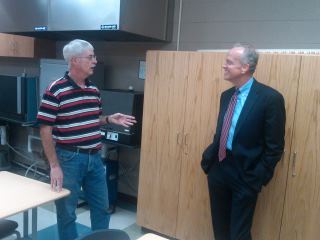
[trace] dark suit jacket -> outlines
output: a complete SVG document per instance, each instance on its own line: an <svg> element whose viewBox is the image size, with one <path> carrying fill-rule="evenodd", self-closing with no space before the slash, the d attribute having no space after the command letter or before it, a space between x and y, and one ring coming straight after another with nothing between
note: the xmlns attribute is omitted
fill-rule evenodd
<svg viewBox="0 0 320 240"><path fill-rule="evenodd" d="M242 179L250 186L259 192L262 186L267 184L272 177L276 164L281 158L284 148L285 122L285 108L283 96L278 92L270 87L262 84L254 80L248 96L242 110L237 123L233 139L232 148L232 154L233 158L240 170ZM210 168L215 166L218 161L218 155L219 143L223 122L223 118L235 88L231 88L222 93L220 100L220 108L216 131L213 141L205 150L202 157L201 166L205 173L209 172Z"/></svg>

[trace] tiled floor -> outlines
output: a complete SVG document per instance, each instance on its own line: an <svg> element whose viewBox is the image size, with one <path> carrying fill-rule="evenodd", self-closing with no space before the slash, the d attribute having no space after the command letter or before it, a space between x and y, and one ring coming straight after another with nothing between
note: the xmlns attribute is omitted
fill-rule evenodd
<svg viewBox="0 0 320 240"><path fill-rule="evenodd" d="M131 203L119 198L115 213L111 214L110 228L115 229L119 229L123 230L129 234L131 240L135 240L143 235L144 233L138 225L136 225L136 206L132 203ZM56 234L51 232L55 231L56 218L55 209L54 203L50 203L38 207L38 223L37 227L38 231L38 240L58 240ZM89 231L90 225L90 221L89 212L86 205L77 209L77 222L83 231L84 232ZM23 214L21 213L7 218L17 221L19 225L18 230L22 235L23 231ZM31 233L31 212L30 210L29 219L29 233ZM15 239L14 235L9 237L5 238L5 240L11 240Z"/></svg>
<svg viewBox="0 0 320 240"><path fill-rule="evenodd" d="M131 240L134 240L138 238L143 235L140 227L136 225L136 212L121 208L122 207L117 207L115 213L111 215L110 228L115 229L120 229L126 231L130 237ZM43 231L45 232L45 230L56 224L55 208L53 203L38 207L38 224L37 226L38 232ZM82 207L77 210L77 223L78 223L87 227L90 228L90 223L89 212L86 207ZM22 213L15 215L7 218L9 219L17 221L19 224L18 230L22 235L23 231L23 217ZM31 218L31 214L29 214L29 231L31 234ZM47 238L45 233L43 238L43 234L41 234L42 238L39 238L39 240L48 240L49 238L48 236ZM16 239L13 237L9 237L4 240L11 240ZM52 234L49 230L47 234ZM50 239L52 239L51 235ZM85 230L88 231L88 229Z"/></svg>

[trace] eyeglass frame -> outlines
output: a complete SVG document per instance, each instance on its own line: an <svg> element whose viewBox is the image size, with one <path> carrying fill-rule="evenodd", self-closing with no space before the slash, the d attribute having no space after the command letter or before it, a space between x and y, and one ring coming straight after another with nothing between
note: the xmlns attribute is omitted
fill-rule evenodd
<svg viewBox="0 0 320 240"><path fill-rule="evenodd" d="M95 55L90 55L88 56L78 56L74 58L85 58L89 60L90 61L96 60L95 61L97 60L97 56Z"/></svg>

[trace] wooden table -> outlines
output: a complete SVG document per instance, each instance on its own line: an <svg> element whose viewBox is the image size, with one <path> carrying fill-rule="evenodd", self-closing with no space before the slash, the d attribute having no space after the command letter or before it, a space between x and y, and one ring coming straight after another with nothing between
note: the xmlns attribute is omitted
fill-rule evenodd
<svg viewBox="0 0 320 240"><path fill-rule="evenodd" d="M144 235L138 239L136 240L168 240L168 239L151 233L149 233Z"/></svg>
<svg viewBox="0 0 320 240"><path fill-rule="evenodd" d="M48 184L12 173L5 171L0 171L0 190L1 194L0 201L0 218L5 218L9 216L14 215L21 212L24 212L23 217L23 236L27 238L28 236L28 210L32 208L32 239L36 239L37 231L37 206L41 205L66 196L70 194L69 190L64 189L60 192L55 192L51 190L50 184Z"/></svg>

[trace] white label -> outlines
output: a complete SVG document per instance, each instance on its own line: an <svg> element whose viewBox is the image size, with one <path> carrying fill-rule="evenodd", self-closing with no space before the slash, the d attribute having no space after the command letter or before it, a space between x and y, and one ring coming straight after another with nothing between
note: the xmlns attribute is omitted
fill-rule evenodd
<svg viewBox="0 0 320 240"><path fill-rule="evenodd" d="M107 132L106 137L106 139L114 141L118 141L118 133L112 132Z"/></svg>

